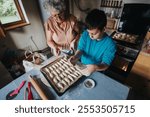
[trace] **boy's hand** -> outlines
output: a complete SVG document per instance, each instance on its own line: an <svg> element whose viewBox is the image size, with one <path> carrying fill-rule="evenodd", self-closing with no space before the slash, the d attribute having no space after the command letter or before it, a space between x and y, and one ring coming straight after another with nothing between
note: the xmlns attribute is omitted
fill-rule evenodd
<svg viewBox="0 0 150 117"><path fill-rule="evenodd" d="M75 65L78 60L75 56L71 56L68 60L68 62L74 65Z"/></svg>
<svg viewBox="0 0 150 117"><path fill-rule="evenodd" d="M88 76L92 74L92 73L96 71L96 66L94 65L86 65L86 68L82 70L81 71L83 75Z"/></svg>

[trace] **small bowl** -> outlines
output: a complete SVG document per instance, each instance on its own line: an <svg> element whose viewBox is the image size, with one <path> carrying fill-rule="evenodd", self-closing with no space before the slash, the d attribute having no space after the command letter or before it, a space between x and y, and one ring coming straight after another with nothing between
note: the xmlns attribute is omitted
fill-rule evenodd
<svg viewBox="0 0 150 117"><path fill-rule="evenodd" d="M86 79L84 82L84 86L87 88L91 89L95 87L95 81L92 79Z"/></svg>

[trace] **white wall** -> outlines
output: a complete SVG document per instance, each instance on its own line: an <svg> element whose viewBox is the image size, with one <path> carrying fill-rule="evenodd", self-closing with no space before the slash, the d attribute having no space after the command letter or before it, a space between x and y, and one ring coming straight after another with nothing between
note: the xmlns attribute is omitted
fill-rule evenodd
<svg viewBox="0 0 150 117"><path fill-rule="evenodd" d="M45 22L50 15L50 14L51 13L46 10L45 9L43 6L43 4L44 0L38 0L40 9L41 17L42 17L42 21Z"/></svg>
<svg viewBox="0 0 150 117"><path fill-rule="evenodd" d="M32 36L34 41L38 47L38 49L43 49L47 47L45 35L44 31L43 24L40 17L39 12L37 1L38 0L22 0L24 7L28 17L29 21L31 24L27 26L19 28L13 30L7 31L6 36L7 37L3 40L0 40L0 46L1 46L0 50L2 53L1 49L4 49L2 46L6 48L15 48L20 49L31 48L33 50L37 50L36 46L34 44L31 40L31 36Z"/></svg>
<svg viewBox="0 0 150 117"><path fill-rule="evenodd" d="M80 5L82 9L87 9L88 8L92 9L97 8L100 6L100 0L78 0L80 1ZM71 1L73 4L73 9L71 5L70 7L72 15L73 13L78 19L79 20L85 21L84 20L84 19L86 15L86 13L85 12L81 12L76 6L74 2L73 1L75 0L71 0Z"/></svg>

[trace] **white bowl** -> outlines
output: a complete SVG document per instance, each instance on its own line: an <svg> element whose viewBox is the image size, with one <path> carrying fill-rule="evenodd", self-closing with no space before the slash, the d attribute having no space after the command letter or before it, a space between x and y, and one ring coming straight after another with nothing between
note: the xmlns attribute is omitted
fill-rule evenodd
<svg viewBox="0 0 150 117"><path fill-rule="evenodd" d="M95 87L95 81L92 79L87 79L84 81L84 85L85 87L90 89Z"/></svg>

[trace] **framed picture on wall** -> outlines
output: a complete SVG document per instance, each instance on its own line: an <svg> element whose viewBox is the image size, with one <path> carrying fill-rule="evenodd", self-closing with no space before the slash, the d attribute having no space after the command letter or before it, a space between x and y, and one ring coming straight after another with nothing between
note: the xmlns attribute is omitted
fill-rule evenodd
<svg viewBox="0 0 150 117"><path fill-rule="evenodd" d="M6 31L12 29L23 26L30 24L29 22L23 6L22 1L23 0L0 0L0 19L3 26Z"/></svg>

